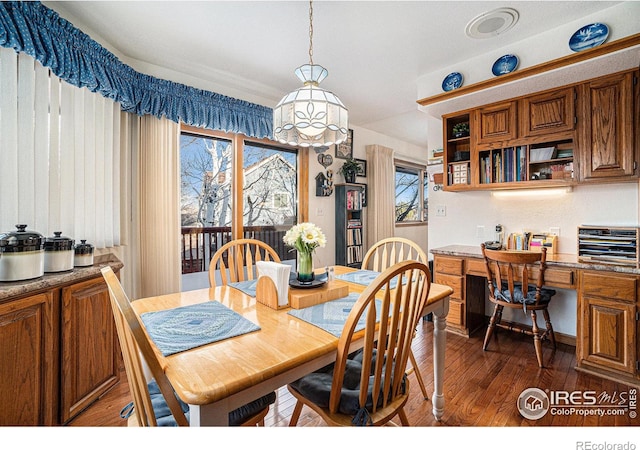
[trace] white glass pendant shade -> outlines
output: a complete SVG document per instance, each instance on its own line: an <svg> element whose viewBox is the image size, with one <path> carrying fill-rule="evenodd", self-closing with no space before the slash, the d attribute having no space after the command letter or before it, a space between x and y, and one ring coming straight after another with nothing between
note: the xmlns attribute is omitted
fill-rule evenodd
<svg viewBox="0 0 640 450"><path fill-rule="evenodd" d="M319 83L329 74L323 66L306 64L296 69L295 74L304 82L304 86L284 96L274 109L273 116L274 138L280 142L295 146L307 147L311 146L316 147L325 146L342 143L346 140L348 131L348 113L346 108L336 95L319 87Z"/></svg>

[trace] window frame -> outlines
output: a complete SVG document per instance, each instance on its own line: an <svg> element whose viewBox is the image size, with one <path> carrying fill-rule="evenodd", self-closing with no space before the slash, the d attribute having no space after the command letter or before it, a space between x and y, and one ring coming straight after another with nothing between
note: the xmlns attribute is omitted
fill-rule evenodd
<svg viewBox="0 0 640 450"><path fill-rule="evenodd" d="M309 171L309 163L308 148L288 146L269 139L262 139L250 138L242 134L228 133L221 131L195 127L180 123L180 134L185 133L206 137L229 140L232 142L232 211L231 227L233 240L243 238L243 217L244 205L243 192L244 180L243 161L244 147L245 143L254 145L278 148L288 151L297 150L298 167L297 180L298 192L297 219L298 223L308 221L309 189L308 175Z"/></svg>
<svg viewBox="0 0 640 450"><path fill-rule="evenodd" d="M428 219L425 206L425 200L428 196L425 198L425 192L428 192L428 178L427 167L426 165L401 159L394 159L394 182L399 168L402 168L409 171L417 171L418 175L418 181L423 180L419 187L419 195L417 209L417 220L396 221L396 209L397 203L394 204L394 220L395 226L411 226L428 224ZM395 187L394 185L394 195L395 193Z"/></svg>

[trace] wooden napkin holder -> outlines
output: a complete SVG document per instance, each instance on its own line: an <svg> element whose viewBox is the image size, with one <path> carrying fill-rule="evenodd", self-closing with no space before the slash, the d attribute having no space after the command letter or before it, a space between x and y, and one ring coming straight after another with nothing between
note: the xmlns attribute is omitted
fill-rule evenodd
<svg viewBox="0 0 640 450"><path fill-rule="evenodd" d="M256 288L256 301L269 307L276 310L289 307L289 303L280 305L278 303L278 295L275 283L269 276L259 276Z"/></svg>
<svg viewBox="0 0 640 450"><path fill-rule="evenodd" d="M289 288L289 303L292 308L296 309L300 309L340 298L345 297L349 294L349 286L345 283L334 280L316 288L303 289Z"/></svg>

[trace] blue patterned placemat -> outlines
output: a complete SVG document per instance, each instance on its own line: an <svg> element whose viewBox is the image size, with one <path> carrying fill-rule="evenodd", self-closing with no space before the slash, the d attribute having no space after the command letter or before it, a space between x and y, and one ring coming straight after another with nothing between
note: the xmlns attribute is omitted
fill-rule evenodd
<svg viewBox="0 0 640 450"><path fill-rule="evenodd" d="M149 312L141 314L141 318L151 338L161 352L165 356L229 338L255 331L260 330L260 327L217 301L203 303L165 310Z"/></svg>
<svg viewBox="0 0 640 450"><path fill-rule="evenodd" d="M361 269L356 271L338 275L335 277L344 281L362 285L366 286L370 285L381 272L374 271L370 270ZM395 289L397 285L397 279L395 278L390 281L390 288ZM403 278L403 285L405 284L405 280Z"/></svg>
<svg viewBox="0 0 640 450"><path fill-rule="evenodd" d="M244 293L252 297L256 297L256 289L258 280L256 279L254 280L250 280L232 283L228 283L229 286L239 290Z"/></svg>
<svg viewBox="0 0 640 450"><path fill-rule="evenodd" d="M345 297L335 300L316 305L301 309L291 309L288 314L320 328L328 332L337 337L341 335L348 316L359 297L359 293L352 293ZM365 328L366 322L366 316L360 318L356 327L355 331L359 331ZM377 316L375 320L379 322L381 301L376 300L377 307L376 312Z"/></svg>

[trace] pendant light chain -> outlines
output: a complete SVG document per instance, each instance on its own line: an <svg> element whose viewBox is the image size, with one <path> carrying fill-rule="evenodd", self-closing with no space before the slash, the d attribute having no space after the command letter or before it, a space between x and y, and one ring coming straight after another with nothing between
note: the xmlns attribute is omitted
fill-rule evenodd
<svg viewBox="0 0 640 450"><path fill-rule="evenodd" d="M309 50L310 64L313 65L313 11L312 0L310 0L309 5L309 21L310 19L309 34L310 43Z"/></svg>

